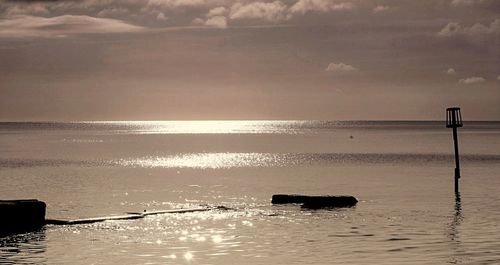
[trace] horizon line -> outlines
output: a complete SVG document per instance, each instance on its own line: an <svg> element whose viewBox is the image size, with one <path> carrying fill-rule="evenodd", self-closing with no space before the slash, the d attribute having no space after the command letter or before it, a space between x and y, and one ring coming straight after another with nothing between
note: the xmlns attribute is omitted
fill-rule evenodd
<svg viewBox="0 0 500 265"><path fill-rule="evenodd" d="M268 121L291 122L445 122L445 119L435 120L422 120L410 119L406 120L400 119L390 119L386 120L378 119L371 119L365 120L361 119L357 120L356 119L336 120L307 119L199 119L181 120L174 119L172 120L0 120L0 123L95 123L118 122L227 122L260 121ZM467 120L464 122L500 122L500 120Z"/></svg>

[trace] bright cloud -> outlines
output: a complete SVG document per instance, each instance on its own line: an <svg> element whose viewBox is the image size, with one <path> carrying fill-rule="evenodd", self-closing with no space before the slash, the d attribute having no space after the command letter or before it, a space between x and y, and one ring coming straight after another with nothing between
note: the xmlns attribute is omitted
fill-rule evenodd
<svg viewBox="0 0 500 265"><path fill-rule="evenodd" d="M456 72L454 68L450 68L444 72L447 74L450 75L456 75Z"/></svg>
<svg viewBox="0 0 500 265"><path fill-rule="evenodd" d="M496 19L489 25L484 25L480 23L477 23L469 27L462 26L458 23L454 22L448 23L438 34L439 36L450 37L450 36L463 35L474 37L495 34L500 34L500 19Z"/></svg>
<svg viewBox="0 0 500 265"><path fill-rule="evenodd" d="M142 27L131 25L119 20L104 18L98 18L87 16L66 15L62 16L48 18L22 15L8 20L0 20L0 37L12 37L16 38L29 37L63 37L69 34L94 33L113 33L134 32L142 30Z"/></svg>
<svg viewBox="0 0 500 265"><path fill-rule="evenodd" d="M311 11L324 12L332 11L349 10L354 9L355 5L350 2L343 2L339 3L331 0L300 0L290 7L290 12L304 14Z"/></svg>
<svg viewBox="0 0 500 265"><path fill-rule="evenodd" d="M482 77L467 77L469 78L461 79L460 78L459 83L462 84L471 84L482 83L486 81L486 79Z"/></svg>
<svg viewBox="0 0 500 265"><path fill-rule="evenodd" d="M199 18L194 19L192 22L193 25L210 27L217 28L227 28L228 24L226 15L228 11L227 7L221 6L211 8L205 16L206 17L205 19Z"/></svg>
<svg viewBox="0 0 500 265"><path fill-rule="evenodd" d="M170 9L180 7L195 7L202 6L206 5L208 1L204 0L148 0L147 4L148 6L157 7L161 7Z"/></svg>
<svg viewBox="0 0 500 265"><path fill-rule="evenodd" d="M288 18L286 12L288 8L285 4L280 1L275 1L270 3L262 2L255 2L247 4L235 3L231 8L229 17L234 20L241 19L261 19L274 22L284 20Z"/></svg>
<svg viewBox="0 0 500 265"><path fill-rule="evenodd" d="M222 28L226 28L227 26L227 22L226 17L222 16L214 16L212 17L211 17L204 22L204 25L210 27Z"/></svg>
<svg viewBox="0 0 500 265"><path fill-rule="evenodd" d="M225 15L227 13L227 9L225 7L221 6L219 7L218 7L210 9L208 13L207 12L207 17L220 16Z"/></svg>
<svg viewBox="0 0 500 265"><path fill-rule="evenodd" d="M158 20L162 21L166 21L168 19L163 12L159 12L156 18Z"/></svg>
<svg viewBox="0 0 500 265"><path fill-rule="evenodd" d="M342 63L337 63L331 62L327 67L325 70L325 71L332 72L354 72L359 70L351 65L350 65Z"/></svg>

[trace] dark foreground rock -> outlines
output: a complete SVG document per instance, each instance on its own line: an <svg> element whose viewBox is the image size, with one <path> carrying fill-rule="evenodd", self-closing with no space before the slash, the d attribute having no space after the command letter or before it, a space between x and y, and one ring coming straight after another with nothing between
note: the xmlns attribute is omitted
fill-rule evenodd
<svg viewBox="0 0 500 265"><path fill-rule="evenodd" d="M9 234L33 231L42 227L45 223L46 204L44 202L36 200L0 200L0 236L9 235Z"/></svg>
<svg viewBox="0 0 500 265"><path fill-rule="evenodd" d="M302 204L302 208L310 209L333 208L348 207L352 207L356 205L358 201L355 197L351 196L316 196L298 195L294 194L290 195L286 194L277 194L272 196L272 204Z"/></svg>

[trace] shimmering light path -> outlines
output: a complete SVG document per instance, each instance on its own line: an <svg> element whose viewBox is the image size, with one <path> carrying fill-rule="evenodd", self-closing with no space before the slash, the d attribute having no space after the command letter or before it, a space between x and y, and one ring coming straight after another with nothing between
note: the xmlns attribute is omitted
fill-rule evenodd
<svg viewBox="0 0 500 265"><path fill-rule="evenodd" d="M348 154L283 154L261 153L198 153L194 154L185 154L166 156L147 157L131 159L122 159L115 162L119 165L123 166L153 168L157 167L164 168L187 168L210 169L220 169L250 167L274 167L318 165L337 164L358 164L362 163L381 164L423 164L444 165L453 161L453 156L448 154ZM500 155L464 155L462 158L465 163L500 163Z"/></svg>

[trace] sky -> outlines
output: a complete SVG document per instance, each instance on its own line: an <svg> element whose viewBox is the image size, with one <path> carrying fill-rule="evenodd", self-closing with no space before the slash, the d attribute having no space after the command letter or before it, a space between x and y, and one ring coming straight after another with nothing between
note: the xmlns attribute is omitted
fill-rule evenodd
<svg viewBox="0 0 500 265"><path fill-rule="evenodd" d="M0 0L0 121L148 120L240 120L244 119L329 120L444 120L446 106L461 106L464 120L500 120L500 0L270 0L48 0L42 1Z"/></svg>

